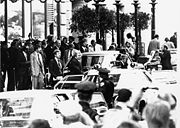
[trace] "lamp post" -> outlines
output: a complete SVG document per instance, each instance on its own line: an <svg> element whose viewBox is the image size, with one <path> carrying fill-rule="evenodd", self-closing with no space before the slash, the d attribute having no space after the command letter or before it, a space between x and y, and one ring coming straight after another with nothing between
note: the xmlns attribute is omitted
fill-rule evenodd
<svg viewBox="0 0 180 128"><path fill-rule="evenodd" d="M124 7L120 2L120 0L115 0L116 3L113 5L117 5L116 6L117 11L116 9L116 14L117 28L117 47L120 48L121 47L120 40L120 13L119 12L122 7Z"/></svg>
<svg viewBox="0 0 180 128"><path fill-rule="evenodd" d="M4 20L5 24L4 22L5 28L4 26L5 30L5 42L8 42L8 0L0 0L0 4L4 2L4 12L5 22ZM17 0L9 0L13 3L17 2Z"/></svg>
<svg viewBox="0 0 180 128"><path fill-rule="evenodd" d="M153 2L149 3L152 5L151 11L152 13L152 19L151 24L152 22L151 29L151 38L152 40L155 34L155 5L157 4L156 1L157 0L150 0Z"/></svg>
<svg viewBox="0 0 180 128"><path fill-rule="evenodd" d="M31 29L33 29L32 25L33 27L33 23L32 20L33 22L32 13L32 0L24 0L28 3L30 3L30 31L31 35L30 35L32 39L32 35L34 34L32 34L33 30Z"/></svg>
<svg viewBox="0 0 180 128"><path fill-rule="evenodd" d="M104 5L106 4L100 4L100 2L104 2L106 0L94 0L95 3L93 5L95 6L95 10L97 18L97 27L98 27L96 31L96 41L100 39L99 38L100 32L99 33L100 29L99 31L100 27L100 25L99 21L100 23L99 18L99 7Z"/></svg>
<svg viewBox="0 0 180 128"><path fill-rule="evenodd" d="M139 6L138 0L134 0L134 3L131 3L134 5L135 9L135 34L136 40L135 41L136 45L135 54L135 60L137 60L138 54L138 46L139 48L138 40L139 42L138 35L138 27L137 18L138 4Z"/></svg>
<svg viewBox="0 0 180 128"><path fill-rule="evenodd" d="M57 4L57 39L59 40L61 36L61 32L60 25L61 25L60 20L60 4L61 0L55 0L55 1Z"/></svg>

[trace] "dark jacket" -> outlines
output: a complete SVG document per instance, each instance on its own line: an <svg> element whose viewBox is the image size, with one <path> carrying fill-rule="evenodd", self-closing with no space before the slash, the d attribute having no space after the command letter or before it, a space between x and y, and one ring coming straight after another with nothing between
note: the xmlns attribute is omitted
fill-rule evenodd
<svg viewBox="0 0 180 128"><path fill-rule="evenodd" d="M88 102L80 101L79 102L79 103L82 107L83 111L88 114L93 121L96 122L95 116L97 116L98 115L96 111L91 108L89 103Z"/></svg>
<svg viewBox="0 0 180 128"><path fill-rule="evenodd" d="M68 65L67 66L70 71L69 75L70 74L71 75L82 74L82 67L79 61L74 57L72 57Z"/></svg>
<svg viewBox="0 0 180 128"><path fill-rule="evenodd" d="M160 53L162 68L162 70L172 70L171 60L171 56L170 51L166 50L162 50L164 51L161 53Z"/></svg>
<svg viewBox="0 0 180 128"><path fill-rule="evenodd" d="M51 79L50 77L51 81L52 79L57 77L58 76L63 76L63 69L64 65L61 59L60 62L62 67L59 67L56 60L55 61L55 57L53 60L52 58L49 64L49 71L51 75Z"/></svg>

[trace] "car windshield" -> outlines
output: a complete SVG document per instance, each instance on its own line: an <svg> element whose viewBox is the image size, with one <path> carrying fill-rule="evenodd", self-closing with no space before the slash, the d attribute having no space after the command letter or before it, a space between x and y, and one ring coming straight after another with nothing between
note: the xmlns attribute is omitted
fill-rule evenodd
<svg viewBox="0 0 180 128"><path fill-rule="evenodd" d="M82 66L84 70L87 69L91 68L92 67L97 64L102 64L103 60L104 60L104 56L82 56Z"/></svg>
<svg viewBox="0 0 180 128"><path fill-rule="evenodd" d="M30 118L30 113L32 105L34 99L31 97L25 97L21 98L14 98L0 99L0 117L2 120L0 122L3 128L9 127L7 128L14 127L23 127L27 125L28 123L27 119Z"/></svg>

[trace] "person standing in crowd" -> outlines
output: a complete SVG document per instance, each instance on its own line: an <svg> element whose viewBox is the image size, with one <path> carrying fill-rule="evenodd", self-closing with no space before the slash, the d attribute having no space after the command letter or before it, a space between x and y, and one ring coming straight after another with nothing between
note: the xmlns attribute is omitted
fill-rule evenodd
<svg viewBox="0 0 180 128"><path fill-rule="evenodd" d="M97 112L90 107L90 102L92 98L93 93L96 89L96 87L95 83L88 81L83 81L81 82L76 84L75 86L77 89L79 99L79 103L82 107L82 110L89 115L92 120L96 123L99 123L100 122L100 118Z"/></svg>
<svg viewBox="0 0 180 128"><path fill-rule="evenodd" d="M30 56L31 67L32 83L32 88L35 89L40 89L44 88L44 76L45 72L44 70L44 66L41 54L40 55L41 47L39 44L36 44L34 47L34 51Z"/></svg>
<svg viewBox="0 0 180 128"><path fill-rule="evenodd" d="M54 45L54 39L52 35L49 35L47 38L47 46L44 50L46 57L46 61L45 65L47 65L48 66L51 59L53 59L54 55L53 57Z"/></svg>
<svg viewBox="0 0 180 128"><path fill-rule="evenodd" d="M67 37L63 37L61 44L60 51L61 49L61 59L65 58L64 57L65 51L66 50L69 48L68 40L67 42Z"/></svg>
<svg viewBox="0 0 180 128"><path fill-rule="evenodd" d="M7 72L8 60L8 55L9 57L8 51L8 47L7 42L3 41L1 43L1 66L2 80L1 78L2 82L1 85L0 92L4 90L3 89L5 86L5 81Z"/></svg>
<svg viewBox="0 0 180 128"><path fill-rule="evenodd" d="M20 90L26 90L31 88L30 85L29 80L30 80L29 76L30 78L29 72L30 74L29 68L30 70L30 61L28 55L28 51L29 47L25 42L25 45L21 48L19 53L17 57L17 79L18 77L17 82L18 80L17 85L17 89Z"/></svg>
<svg viewBox="0 0 180 128"><path fill-rule="evenodd" d="M69 47L66 51L65 49L64 56L63 60L65 64L68 62L75 53L76 51L76 49L74 49L74 44L73 43L69 44Z"/></svg>
<svg viewBox="0 0 180 128"><path fill-rule="evenodd" d="M115 101L114 106L117 110L118 109L122 110L124 113L127 113L123 116L127 116L125 117L130 119L130 115L131 111L128 107L128 102L130 99L132 95L132 93L129 89L123 88L118 91L118 96L116 97L114 103Z"/></svg>
<svg viewBox="0 0 180 128"><path fill-rule="evenodd" d="M170 41L174 43L175 48L177 48L177 32L174 32L174 34L171 38L170 36Z"/></svg>
<svg viewBox="0 0 180 128"><path fill-rule="evenodd" d="M14 91L16 87L17 83L16 79L17 75L16 74L17 58L19 50L19 43L20 45L19 39L14 39L11 44L11 46L8 50L9 55L8 62L8 68L7 70L8 76L7 91Z"/></svg>
<svg viewBox="0 0 180 128"><path fill-rule="evenodd" d="M154 34L154 38L150 41L148 48L148 55L152 54L151 53L151 51L159 50L160 48L160 42L158 41L159 37L160 36L156 34L155 36Z"/></svg>
<svg viewBox="0 0 180 128"><path fill-rule="evenodd" d="M59 49L55 49L53 53L54 53L54 58L52 59L51 60L49 64L49 70L51 75L50 78L50 82L53 87L56 83L57 82L62 79L63 75L63 70L64 64L60 58L61 58L61 51Z"/></svg>
<svg viewBox="0 0 180 128"><path fill-rule="evenodd" d="M175 47L173 43L174 42L172 42L166 37L164 41L166 42L163 44L168 46L168 49L174 49Z"/></svg>
<svg viewBox="0 0 180 128"><path fill-rule="evenodd" d="M103 49L101 45L95 42L95 40L91 40L92 50L89 51L103 51Z"/></svg>
<svg viewBox="0 0 180 128"><path fill-rule="evenodd" d="M76 51L72 57L67 65L68 69L70 70L69 74L72 75L82 74L83 72L82 73L81 59L81 52L77 50Z"/></svg>
<svg viewBox="0 0 180 128"><path fill-rule="evenodd" d="M90 50L88 48L87 39L83 39L81 43L82 43L82 44L80 48L81 53L88 52Z"/></svg>
<svg viewBox="0 0 180 128"><path fill-rule="evenodd" d="M135 49L135 43L134 45L135 39L132 35L131 33L127 33L126 37L127 37L125 44L128 43L129 46L133 49Z"/></svg>
<svg viewBox="0 0 180 128"><path fill-rule="evenodd" d="M162 50L162 52L160 54L161 60L162 70L172 70L171 59L171 54L169 50L168 51L168 46L167 45L163 45Z"/></svg>
<svg viewBox="0 0 180 128"><path fill-rule="evenodd" d="M113 97L114 89L114 85L109 79L108 73L110 72L110 71L104 68L99 68L98 71L99 71L100 81L100 85L99 89L103 94L106 101L108 105L108 108L112 108L113 106Z"/></svg>

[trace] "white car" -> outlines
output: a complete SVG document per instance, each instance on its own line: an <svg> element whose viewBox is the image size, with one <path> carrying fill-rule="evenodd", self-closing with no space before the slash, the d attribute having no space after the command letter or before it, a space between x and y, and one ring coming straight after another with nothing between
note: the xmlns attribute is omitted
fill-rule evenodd
<svg viewBox="0 0 180 128"><path fill-rule="evenodd" d="M56 114L55 110L60 102L67 100L73 100L73 96L71 95L76 91L68 90L26 90L24 91L17 91L1 92L0 95L0 127L5 128L9 128L26 127L32 120L37 119L44 119L48 120L52 128L56 128L57 126L61 121L61 116L57 114Z"/></svg>

